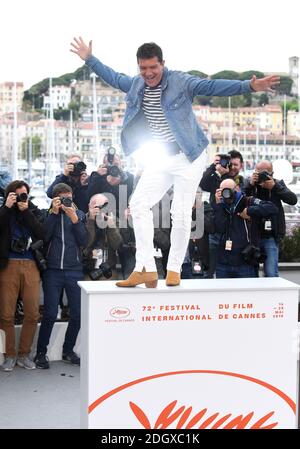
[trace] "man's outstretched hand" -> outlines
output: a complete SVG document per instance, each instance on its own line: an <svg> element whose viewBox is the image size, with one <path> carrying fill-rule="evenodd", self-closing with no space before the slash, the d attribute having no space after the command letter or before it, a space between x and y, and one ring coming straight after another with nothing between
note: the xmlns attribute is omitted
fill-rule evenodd
<svg viewBox="0 0 300 449"><path fill-rule="evenodd" d="M83 41L82 37L78 37L80 38L74 38L72 43L71 41L71 43L72 49L71 47L70 51L78 55L82 60L86 61L88 58L92 53L92 41L89 41L89 45L88 45Z"/></svg>
<svg viewBox="0 0 300 449"><path fill-rule="evenodd" d="M251 79L250 84L253 90L258 92L260 91L264 91L272 93L276 93L274 87L280 84L280 77L276 75L271 75L263 78L257 79L255 75L253 75Z"/></svg>

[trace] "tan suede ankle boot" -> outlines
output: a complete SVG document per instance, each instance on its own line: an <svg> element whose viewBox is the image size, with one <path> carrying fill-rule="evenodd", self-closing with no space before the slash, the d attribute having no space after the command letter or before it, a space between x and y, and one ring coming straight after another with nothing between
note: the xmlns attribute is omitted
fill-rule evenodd
<svg viewBox="0 0 300 449"><path fill-rule="evenodd" d="M180 285L180 273L175 272L173 271L169 271L169 270L167 271L166 284L168 286L176 286Z"/></svg>
<svg viewBox="0 0 300 449"><path fill-rule="evenodd" d="M133 271L129 277L125 280L116 282L117 287L134 287L141 284L145 284L146 288L153 288L157 287L157 285L158 277L157 272L150 272L142 271L144 272Z"/></svg>

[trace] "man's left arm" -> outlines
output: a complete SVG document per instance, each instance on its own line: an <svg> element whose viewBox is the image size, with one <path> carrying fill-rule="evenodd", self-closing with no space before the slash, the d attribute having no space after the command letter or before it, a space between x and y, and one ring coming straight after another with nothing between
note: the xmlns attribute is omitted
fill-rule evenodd
<svg viewBox="0 0 300 449"><path fill-rule="evenodd" d="M291 205L295 205L297 202L297 198L296 194L289 189L288 188L285 184L283 180L279 181L275 180L275 184L273 188L274 193L285 203Z"/></svg>
<svg viewBox="0 0 300 449"><path fill-rule="evenodd" d="M257 79L254 75L251 80L243 80L245 81L235 80L216 79L214 80L202 79L194 76L186 75L186 85L189 97L192 99L197 95L212 96L231 96L244 94L248 93L264 91L273 93L276 85L280 83L280 79L278 76L272 75L259 79Z"/></svg>
<svg viewBox="0 0 300 449"><path fill-rule="evenodd" d="M275 215L279 212L277 207L273 202L269 201L264 201L253 197L250 199L250 203L247 209L247 214L252 218L266 218L272 216L270 215Z"/></svg>

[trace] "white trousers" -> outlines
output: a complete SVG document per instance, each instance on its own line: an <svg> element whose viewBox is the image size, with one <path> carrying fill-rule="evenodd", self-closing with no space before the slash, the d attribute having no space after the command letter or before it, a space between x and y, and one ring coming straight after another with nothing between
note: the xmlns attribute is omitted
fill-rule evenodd
<svg viewBox="0 0 300 449"><path fill-rule="evenodd" d="M167 162L163 163L158 159L155 167L146 168L143 172L130 201L130 209L133 221L136 243L136 262L135 271L142 271L144 267L146 271L156 271L153 242L154 230L152 207L159 202L166 192L173 186L174 191L171 209L172 226L171 235L171 244L168 261L167 269L173 271L180 273L191 232L191 221L192 209L195 199L195 195L206 164L206 150L198 158L191 163L183 153L167 157Z"/></svg>

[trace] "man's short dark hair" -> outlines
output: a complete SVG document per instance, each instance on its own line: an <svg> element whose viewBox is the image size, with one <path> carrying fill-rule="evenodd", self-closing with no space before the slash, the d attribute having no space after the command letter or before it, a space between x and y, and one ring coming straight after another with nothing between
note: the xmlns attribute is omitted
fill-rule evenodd
<svg viewBox="0 0 300 449"><path fill-rule="evenodd" d="M157 57L159 62L162 63L163 61L163 55L162 50L156 43L152 42L148 43L145 43L138 48L136 56L137 57L137 61L140 59L150 59L154 57Z"/></svg>
<svg viewBox="0 0 300 449"><path fill-rule="evenodd" d="M28 184L25 181L21 180L15 180L8 184L5 190L5 196L8 196L9 193L14 192L18 189L23 187L24 185L27 191L27 194L29 194L30 188Z"/></svg>
<svg viewBox="0 0 300 449"><path fill-rule="evenodd" d="M227 153L230 155L231 159L239 159L242 164L243 162L243 158L242 154L238 151L236 150L232 150Z"/></svg>
<svg viewBox="0 0 300 449"><path fill-rule="evenodd" d="M58 196L59 194L64 193L71 193L72 195L73 191L72 188L68 185L64 183L58 183L58 184L54 186L53 190L52 195L53 198Z"/></svg>

